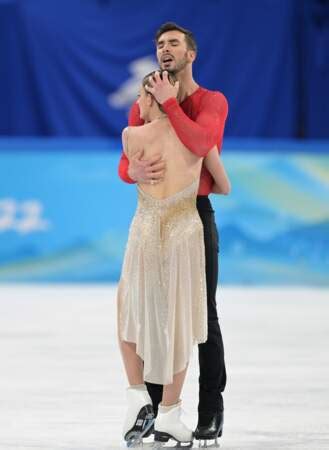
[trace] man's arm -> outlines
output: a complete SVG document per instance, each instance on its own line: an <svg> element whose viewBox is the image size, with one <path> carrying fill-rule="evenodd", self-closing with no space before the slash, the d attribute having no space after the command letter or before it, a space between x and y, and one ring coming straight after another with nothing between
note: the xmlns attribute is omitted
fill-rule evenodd
<svg viewBox="0 0 329 450"><path fill-rule="evenodd" d="M129 162L129 160L123 151L119 162L118 173L120 177L123 181L131 184L136 182L143 183L157 182L161 181L164 175L165 164L161 155L155 155L151 158L147 160L142 159L144 152L139 150ZM139 126L144 124L144 120L140 119L139 105L135 102L130 109L128 121L129 126Z"/></svg>
<svg viewBox="0 0 329 450"><path fill-rule="evenodd" d="M124 151L123 151L119 162L118 173L121 179L125 182L132 184L136 182L136 181L131 178L128 173L129 171L129 161ZM129 112L128 123L129 126L138 126L143 124L145 122L141 119L140 119L138 103L134 102Z"/></svg>
<svg viewBox="0 0 329 450"><path fill-rule="evenodd" d="M148 91L153 94L157 101L161 104L163 109L167 114L174 129L177 135L183 144L197 156L204 157L211 148L216 144L220 152L226 118L228 113L228 104L224 95L218 92L210 92L205 93L202 99L201 109L195 120L191 120L184 112L180 106L176 98L177 96L178 82L173 86L168 79L168 74L165 70L161 79L158 71L153 77L149 79Z"/></svg>
<svg viewBox="0 0 329 450"><path fill-rule="evenodd" d="M191 120L184 112L175 98L170 98L161 105L167 114L174 129L177 135L183 144L196 155L204 158L211 148L221 142L223 136L226 118L228 113L228 106L227 101L224 95L218 92L211 92L202 101L202 108L195 121Z"/></svg>
<svg viewBox="0 0 329 450"><path fill-rule="evenodd" d="M221 160L218 155L218 150L216 146L209 151L207 155L204 159L204 165L210 173L214 179L214 183L212 188L212 192L215 193L227 195L229 194L231 189L231 185L223 164Z"/></svg>
<svg viewBox="0 0 329 450"><path fill-rule="evenodd" d="M129 166L129 161L127 157L123 151L119 162L118 173L120 177L124 182L132 184L136 182L130 178L128 174Z"/></svg>

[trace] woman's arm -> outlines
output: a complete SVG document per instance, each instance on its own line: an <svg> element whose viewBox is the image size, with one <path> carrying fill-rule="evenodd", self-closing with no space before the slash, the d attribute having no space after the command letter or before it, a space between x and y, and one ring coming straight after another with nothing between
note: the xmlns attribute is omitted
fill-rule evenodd
<svg viewBox="0 0 329 450"><path fill-rule="evenodd" d="M214 184L212 188L212 192L215 193L227 195L229 194L231 189L231 185L223 164L218 154L218 150L216 146L209 151L207 155L204 159L204 164L205 166L212 176L214 180Z"/></svg>

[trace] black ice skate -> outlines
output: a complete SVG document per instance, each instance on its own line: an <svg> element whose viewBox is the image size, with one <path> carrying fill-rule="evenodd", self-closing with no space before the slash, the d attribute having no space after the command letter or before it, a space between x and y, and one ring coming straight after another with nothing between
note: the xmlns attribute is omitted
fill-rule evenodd
<svg viewBox="0 0 329 450"><path fill-rule="evenodd" d="M194 435L195 439L199 441L199 447L208 448L219 448L218 437L222 436L223 422L223 411L220 411L212 415L201 415L196 429Z"/></svg>

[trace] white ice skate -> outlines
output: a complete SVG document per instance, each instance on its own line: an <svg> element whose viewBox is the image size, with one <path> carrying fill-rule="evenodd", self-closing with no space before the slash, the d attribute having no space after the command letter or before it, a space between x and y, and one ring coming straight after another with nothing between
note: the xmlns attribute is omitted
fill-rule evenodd
<svg viewBox="0 0 329 450"><path fill-rule="evenodd" d="M139 388L131 387L127 388L127 396L128 408L123 428L123 436L126 443L127 447L133 447L140 446L143 442L143 438L149 436L152 432L154 421L154 415L152 401L145 386L140 386Z"/></svg>
<svg viewBox="0 0 329 450"><path fill-rule="evenodd" d="M174 407L165 407L160 404L158 414L155 420L154 427L155 438L154 439L154 448L157 449L164 447L167 442L171 439L176 442L176 448L191 448L193 444L193 432L185 425L181 419L182 410L181 405L181 400Z"/></svg>

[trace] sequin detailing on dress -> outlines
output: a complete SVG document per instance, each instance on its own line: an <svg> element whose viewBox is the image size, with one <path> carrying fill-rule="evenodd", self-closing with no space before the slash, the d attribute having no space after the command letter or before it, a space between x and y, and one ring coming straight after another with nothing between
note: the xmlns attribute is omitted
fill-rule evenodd
<svg viewBox="0 0 329 450"><path fill-rule="evenodd" d="M167 198L159 200L146 193L138 186L138 206L130 228L118 292L118 319L119 335L122 340L136 343L137 354L144 360L144 380L153 383L170 385L173 381L173 375L185 369L191 357L193 344L206 342L207 336L207 308L203 227L196 206L196 199L198 184L197 180L185 189Z"/></svg>

